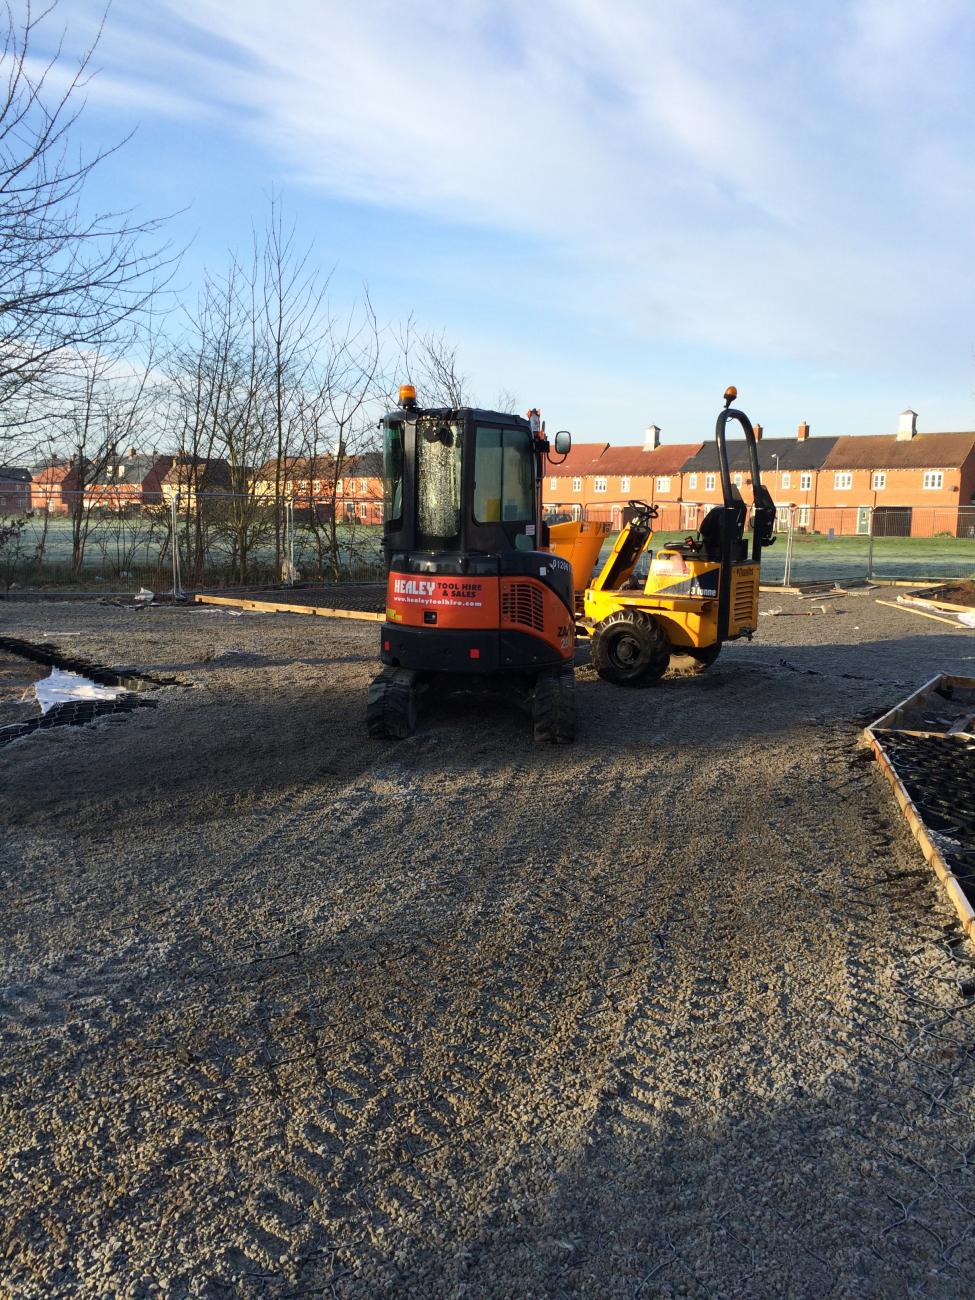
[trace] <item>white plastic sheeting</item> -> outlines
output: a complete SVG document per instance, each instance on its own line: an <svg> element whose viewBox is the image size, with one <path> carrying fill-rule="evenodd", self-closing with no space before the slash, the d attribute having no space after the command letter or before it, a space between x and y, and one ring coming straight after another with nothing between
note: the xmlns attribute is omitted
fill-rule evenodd
<svg viewBox="0 0 975 1300"><path fill-rule="evenodd" d="M100 685L77 673L62 670L56 667L51 670L50 675L35 684L35 692L43 715L56 705L71 702L115 699L125 693L124 688Z"/></svg>

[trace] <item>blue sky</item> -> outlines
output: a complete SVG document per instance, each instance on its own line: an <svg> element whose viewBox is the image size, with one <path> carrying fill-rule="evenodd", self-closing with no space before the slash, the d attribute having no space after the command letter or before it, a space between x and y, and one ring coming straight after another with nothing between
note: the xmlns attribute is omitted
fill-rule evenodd
<svg viewBox="0 0 975 1300"><path fill-rule="evenodd" d="M343 301L367 282L382 319L416 318L455 341L481 402L506 389L579 437L636 441L653 421L668 442L708 436L726 383L738 384L742 406L773 435L789 435L803 418L820 434L893 432L901 409L917 409L920 430L975 429L975 323L971 287L975 248L975 7L963 0L782 3L632 0L438 0L113 0L79 136L89 148L137 128L135 138L101 170L93 198L147 214L186 209L173 223L176 240L193 239L181 277L187 288L263 221L269 189L277 188ZM64 0L56 16L78 48L99 20L101 4Z"/></svg>

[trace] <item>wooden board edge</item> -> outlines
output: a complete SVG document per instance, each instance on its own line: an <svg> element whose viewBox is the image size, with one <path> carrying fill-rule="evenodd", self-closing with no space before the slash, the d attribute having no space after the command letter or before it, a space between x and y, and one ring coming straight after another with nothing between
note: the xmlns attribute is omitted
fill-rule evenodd
<svg viewBox="0 0 975 1300"><path fill-rule="evenodd" d="M946 678L945 673L938 673L937 675L925 683L886 713L869 725L867 733L879 728L893 729L899 719L907 708L916 701L935 690Z"/></svg>
<svg viewBox="0 0 975 1300"><path fill-rule="evenodd" d="M239 608L259 612L282 612L358 621L383 622L386 614L368 611L343 610L338 608L313 606L255 600L251 598L235 598L196 594L193 599L197 603L225 607Z"/></svg>
<svg viewBox="0 0 975 1300"><path fill-rule="evenodd" d="M969 939L975 942L975 911L932 838L878 738L867 728L864 733L886 778L891 786L896 800L927 862L931 866L949 898Z"/></svg>
<svg viewBox="0 0 975 1300"><path fill-rule="evenodd" d="M942 616L903 602L892 602L879 599L875 599L875 604L889 607L946 624L958 630L966 630L965 625L960 623L955 619L950 619Z"/></svg>
<svg viewBox="0 0 975 1300"><path fill-rule="evenodd" d="M935 611L942 610L950 612L967 613L975 612L975 606L965 605L907 594L898 597L898 603L921 606Z"/></svg>

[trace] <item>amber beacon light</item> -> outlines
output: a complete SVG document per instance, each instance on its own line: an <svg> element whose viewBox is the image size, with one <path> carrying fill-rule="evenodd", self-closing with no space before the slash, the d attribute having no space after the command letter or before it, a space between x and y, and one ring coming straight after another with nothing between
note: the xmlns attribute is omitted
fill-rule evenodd
<svg viewBox="0 0 975 1300"><path fill-rule="evenodd" d="M414 385L410 384L402 384L399 389L399 402L401 406L406 406L415 404L416 400L416 389Z"/></svg>

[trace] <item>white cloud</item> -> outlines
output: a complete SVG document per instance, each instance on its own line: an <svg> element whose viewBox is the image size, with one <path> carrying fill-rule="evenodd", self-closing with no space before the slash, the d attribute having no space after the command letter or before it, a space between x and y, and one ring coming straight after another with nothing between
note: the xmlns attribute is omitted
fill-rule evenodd
<svg viewBox="0 0 975 1300"><path fill-rule="evenodd" d="M447 7L439 0L163 0L148 12L138 0L116 0L103 48L108 92L161 112L218 112L229 128L261 141L278 168L327 194L532 238L573 275L567 292L596 317L620 319L651 347L657 339L815 359L817 364L892 367L955 345L968 354L955 268L971 264L973 252L971 17L962 0L863 0L804 8L708 0L685 6L649 0L459 0ZM944 245L948 220L955 248Z"/></svg>

